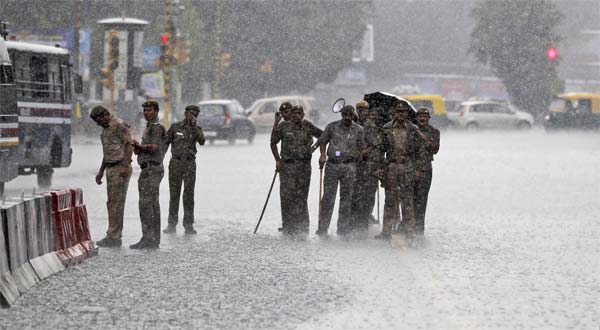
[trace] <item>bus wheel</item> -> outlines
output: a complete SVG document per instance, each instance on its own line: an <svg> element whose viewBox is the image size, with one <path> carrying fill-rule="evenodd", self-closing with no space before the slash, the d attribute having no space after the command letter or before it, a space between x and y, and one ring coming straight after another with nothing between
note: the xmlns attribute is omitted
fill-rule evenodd
<svg viewBox="0 0 600 330"><path fill-rule="evenodd" d="M52 185L52 181L53 169L51 166L43 166L45 167L40 167L36 168L37 177L37 181L39 188L48 188Z"/></svg>

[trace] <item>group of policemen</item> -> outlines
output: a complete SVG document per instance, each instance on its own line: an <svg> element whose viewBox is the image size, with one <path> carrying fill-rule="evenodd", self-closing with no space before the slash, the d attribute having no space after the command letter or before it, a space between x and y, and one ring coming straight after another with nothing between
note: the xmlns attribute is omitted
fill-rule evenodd
<svg viewBox="0 0 600 330"><path fill-rule="evenodd" d="M172 155L169 165L169 180L170 196L168 226L163 233L175 233L176 229L181 191L183 184L183 206L184 210L183 223L186 234L196 234L194 227L194 191L196 172L195 156L197 152L196 144L204 145L205 138L201 128L197 126L198 107L194 105L185 107L185 120L172 124L167 131L158 121L159 104L153 100L148 100L142 104L144 118L147 122L141 141L133 139L128 125L114 116L103 106L97 106L92 109L90 116L102 128L101 139L103 150L103 159L95 180L99 186L106 171L106 176L108 217L109 225L105 238L96 242L99 247L121 247L124 209L127 191L132 172L132 154L136 155L141 171L138 181L139 199L139 209L142 231L142 239L129 247L133 249L155 249L159 247L161 235L160 225L159 185L164 175L163 159L170 145Z"/></svg>
<svg viewBox="0 0 600 330"><path fill-rule="evenodd" d="M343 236L351 234L366 236L379 185L385 188L385 199L382 232L374 237L388 241L393 233L402 232L409 240L424 234L425 211L432 178L432 160L439 149L440 131L429 124L430 114L428 108L419 108L416 114L416 126L408 119L412 110L408 103L398 100L390 106L391 121L385 122L382 107L370 107L366 101L359 101L355 107L347 105L341 109L341 120L329 123L323 131L304 118L303 106L293 106L289 103L282 104L275 118L270 144L280 178L280 191L282 226L280 231L289 235L306 235L309 229L309 219L307 201L311 175L311 155L316 149L320 149L319 170L324 171L323 194L320 198L317 236L327 236L339 185L340 194L337 234Z"/></svg>

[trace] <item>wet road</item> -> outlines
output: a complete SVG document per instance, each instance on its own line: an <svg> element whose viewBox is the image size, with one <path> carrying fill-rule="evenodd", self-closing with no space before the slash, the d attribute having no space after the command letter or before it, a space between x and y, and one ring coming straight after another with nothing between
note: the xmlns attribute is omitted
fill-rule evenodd
<svg viewBox="0 0 600 330"><path fill-rule="evenodd" d="M258 235L251 235L267 194L274 166L266 135L258 136L253 146L240 141L234 146L219 143L199 149L196 197L197 236L185 237L180 226L176 235L164 235L160 251L132 251L124 246L137 242L141 234L137 208L137 177L140 169L135 166L127 203L123 249L101 249L100 255L47 280L33 288L9 310L0 310L0 329L30 328L35 329L89 327L93 329L228 329L232 328L355 329L597 329L600 325L600 181L600 139L594 134L548 134L535 130L529 133L503 132L468 134L453 132L443 133L441 150L434 163L434 177L426 223L426 245L418 250L401 250L372 239L380 227L373 226L368 240L344 241L333 235L325 241L315 237L318 190L318 169L313 171L309 208L311 212L311 235L305 242L282 238L277 230L280 221L277 183ZM73 166L55 172L55 187L83 187L94 240L102 238L106 229L105 186L96 186L93 179L100 161L100 146L84 139L75 145ZM22 177L6 185L9 194L29 193L36 182L34 177ZM168 204L168 186L165 178L161 186L161 207L165 223ZM330 233L335 231L335 212Z"/></svg>

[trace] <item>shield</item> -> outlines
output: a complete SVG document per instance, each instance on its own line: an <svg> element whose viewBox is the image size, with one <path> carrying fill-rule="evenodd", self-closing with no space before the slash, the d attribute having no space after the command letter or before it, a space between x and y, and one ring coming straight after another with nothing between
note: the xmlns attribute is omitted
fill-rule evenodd
<svg viewBox="0 0 600 330"><path fill-rule="evenodd" d="M409 120L415 124L416 110L412 104L407 100L399 96L389 93L381 92L377 91L369 94L365 94L364 100L368 102L370 108L375 107L379 107L383 110L381 111L380 116L384 122L392 121L391 120L390 108L398 103L402 102L408 105L412 111L409 115Z"/></svg>

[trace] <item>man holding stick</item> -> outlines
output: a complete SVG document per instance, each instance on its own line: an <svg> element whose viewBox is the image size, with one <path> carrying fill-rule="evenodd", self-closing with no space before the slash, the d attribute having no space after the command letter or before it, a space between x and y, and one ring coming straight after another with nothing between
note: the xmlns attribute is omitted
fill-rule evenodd
<svg viewBox="0 0 600 330"><path fill-rule="evenodd" d="M293 106L291 112L291 119L281 122L273 131L270 145L276 164L276 169L280 174L280 192L282 223L282 230L284 234L292 235L297 234L307 234L309 229L309 218L307 202L310 184L311 170L311 162L313 138L319 138L322 131L309 121L304 119L304 110L302 106ZM276 145L281 141L281 153Z"/></svg>

